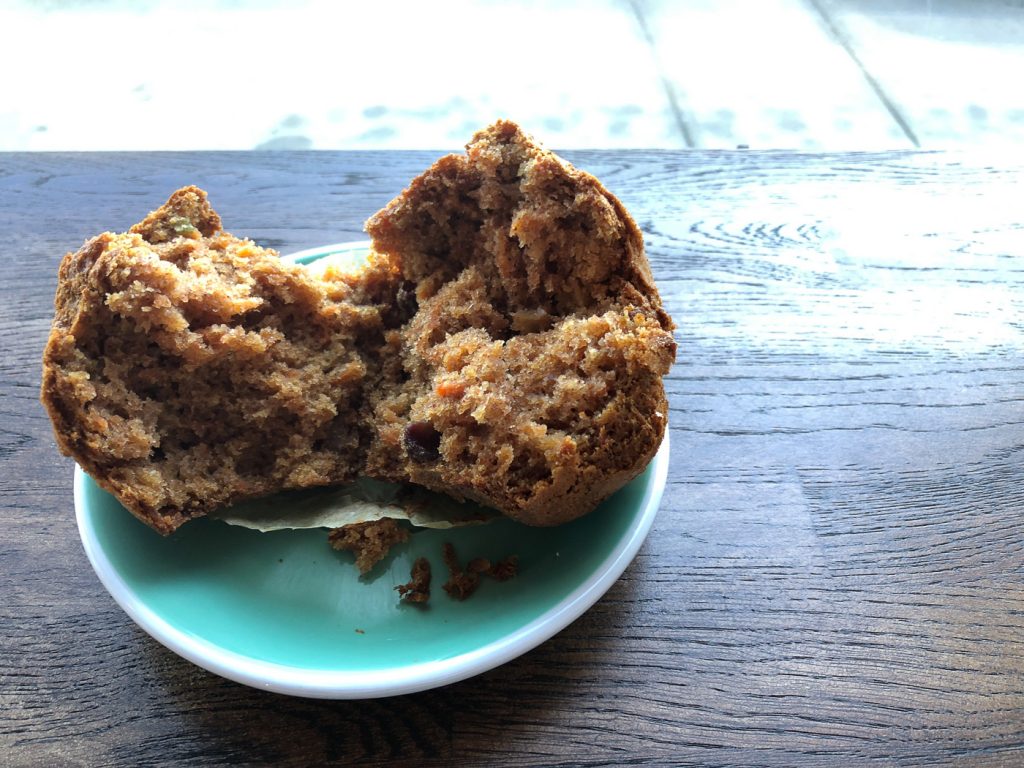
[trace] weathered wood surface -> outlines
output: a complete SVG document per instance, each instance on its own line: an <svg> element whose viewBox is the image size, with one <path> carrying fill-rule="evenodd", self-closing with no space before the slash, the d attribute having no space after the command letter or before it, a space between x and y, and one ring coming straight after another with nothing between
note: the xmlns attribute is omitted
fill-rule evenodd
<svg viewBox="0 0 1024 768"><path fill-rule="evenodd" d="M370 702L310 702L257 692L210 675L165 650L132 624L97 582L79 544L72 510L71 463L57 455L37 394L40 352L47 332L58 258L101 229L123 229L185 182L206 186L229 228L286 251L361 237L361 223L433 157L427 153L0 155L0 499L5 531L0 546L0 765L305 765L331 763L575 765L678 764L737 765L1019 765L1024 759L1024 215L1018 203L1024 168L938 154L819 155L619 151L568 154L622 197L644 229L656 277L678 326L679 360L669 379L673 457L666 496L653 533L620 582L583 618L528 655L472 680L431 692Z"/></svg>

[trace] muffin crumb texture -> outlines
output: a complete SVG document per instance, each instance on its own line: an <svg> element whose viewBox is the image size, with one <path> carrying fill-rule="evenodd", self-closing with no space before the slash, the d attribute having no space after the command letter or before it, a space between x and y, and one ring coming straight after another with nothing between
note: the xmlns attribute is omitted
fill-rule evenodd
<svg viewBox="0 0 1024 768"><path fill-rule="evenodd" d="M676 356L671 324L652 280L639 230L622 205L597 180L539 147L513 124L504 120L475 135L465 154L443 157L366 224L374 243L364 270L353 274L329 270L316 276L252 242L225 233L203 190L187 186L125 234L102 233L62 260L52 330L44 355L42 399L53 421L58 446L135 515L163 534L216 508L282 490L350 482L358 476L415 484L492 507L529 525L553 525L577 518L642 471L657 450L667 425L663 378ZM364 573L401 535L377 523L331 535L334 546L353 550Z"/></svg>
<svg viewBox="0 0 1024 768"><path fill-rule="evenodd" d="M409 531L392 518L382 518L378 520L344 526L330 531L328 538L331 545L335 550L352 552L355 556L355 564L361 574L366 574L379 562L385 558L393 546L407 542L409 538Z"/></svg>

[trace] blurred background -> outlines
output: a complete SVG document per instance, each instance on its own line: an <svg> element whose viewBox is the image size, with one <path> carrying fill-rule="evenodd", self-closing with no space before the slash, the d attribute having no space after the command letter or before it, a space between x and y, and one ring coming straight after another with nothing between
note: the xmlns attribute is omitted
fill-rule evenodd
<svg viewBox="0 0 1024 768"><path fill-rule="evenodd" d="M551 148L679 147L829 150L1013 145L1024 140L1024 0L527 0L342 2L327 0L223 0L164 2L153 0L10 0L0 3L0 150L349 149L462 147L474 131L500 116L512 117Z"/></svg>

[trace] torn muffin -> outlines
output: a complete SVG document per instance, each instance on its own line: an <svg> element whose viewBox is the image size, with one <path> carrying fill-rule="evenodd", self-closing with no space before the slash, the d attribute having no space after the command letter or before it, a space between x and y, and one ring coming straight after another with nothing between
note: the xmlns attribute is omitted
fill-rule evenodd
<svg viewBox="0 0 1024 768"><path fill-rule="evenodd" d="M386 335L393 358L370 395L375 425L367 459L367 474L386 480L410 481L456 497L474 500L530 525L556 525L581 516L642 471L657 450L666 429L668 408L662 380L676 356L672 328L652 279L639 230L623 205L595 179L541 148L511 122L502 121L474 136L466 154L441 158L366 225L376 251L395 259L417 308L409 322Z"/></svg>
<svg viewBox="0 0 1024 768"><path fill-rule="evenodd" d="M474 136L465 155L444 156L366 224L374 245L362 272L313 274L246 240L226 234L201 189L186 187L125 234L103 233L63 259L60 269L53 327L44 355L42 399L51 417L58 445L139 518L163 534L215 508L282 490L349 482L358 476L415 484L488 506L529 525L558 525L584 514L643 470L661 443L668 420L663 378L675 358L672 327L653 282L638 228L621 203L594 178L539 147L513 123L501 121Z"/></svg>
<svg viewBox="0 0 1024 768"><path fill-rule="evenodd" d="M217 507L287 489L349 482L361 472L370 429L363 394L369 366L383 343L383 323L399 275L388 261L372 258L357 280L310 278L302 267L283 263L274 252L224 232L203 191L191 186L175 192L166 204L124 234L102 233L65 258L60 267L53 326L44 354L42 399L51 417L58 446L136 516L163 534Z"/></svg>

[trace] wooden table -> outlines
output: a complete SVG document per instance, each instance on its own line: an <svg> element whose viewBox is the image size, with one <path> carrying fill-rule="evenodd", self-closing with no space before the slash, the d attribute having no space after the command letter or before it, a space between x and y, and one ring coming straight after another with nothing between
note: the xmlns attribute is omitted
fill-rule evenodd
<svg viewBox="0 0 1024 768"><path fill-rule="evenodd" d="M567 152L619 194L642 226L661 293L678 324L679 356L670 378L672 459L665 499L651 536L621 581L584 617L532 653L481 676L437 691L367 702L309 701L258 692L213 676L172 654L135 627L105 592L86 561L73 520L70 461L58 455L38 395L40 354L49 325L57 264L63 253L102 229L124 229L186 182L205 186L229 229L284 251L363 237L360 225L435 157L430 153L86 154L0 155L0 414L0 500L4 530L0 552L0 765L307 765L356 761L413 765L469 763L612 766L629 764L852 765L1024 764L1024 235L1024 167L938 154L793 155L782 152Z"/></svg>

